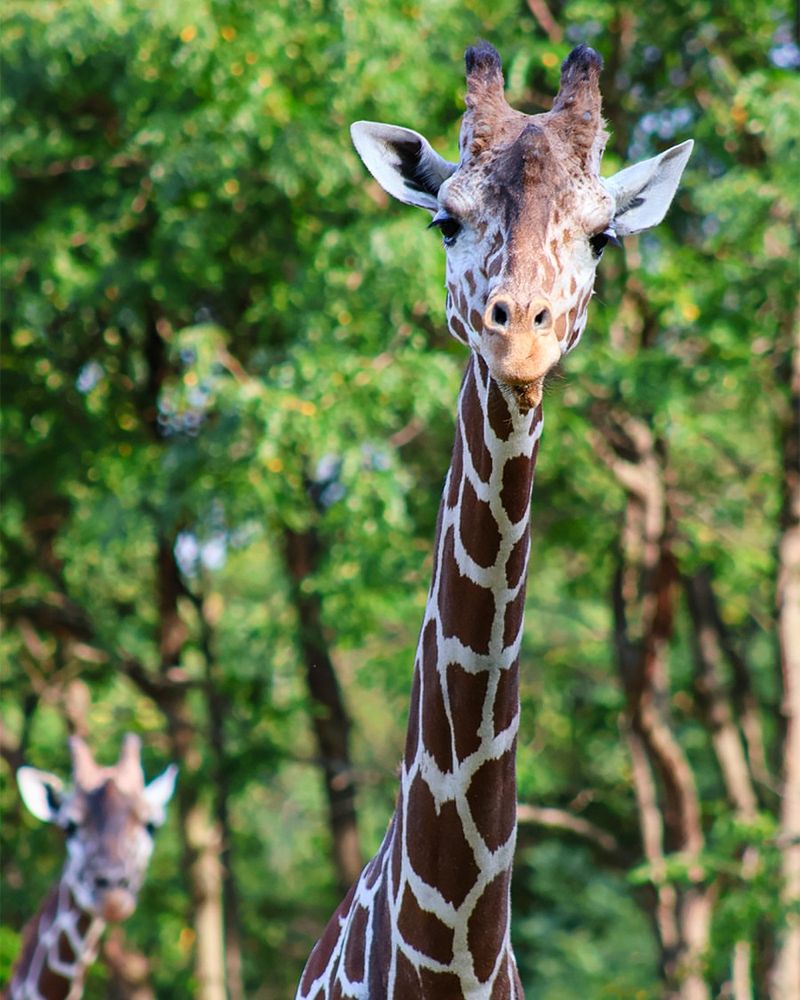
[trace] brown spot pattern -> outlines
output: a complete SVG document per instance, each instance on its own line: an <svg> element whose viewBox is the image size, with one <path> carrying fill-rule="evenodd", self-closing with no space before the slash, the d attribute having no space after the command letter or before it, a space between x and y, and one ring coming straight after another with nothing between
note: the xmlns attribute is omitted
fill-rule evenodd
<svg viewBox="0 0 800 1000"><path fill-rule="evenodd" d="M473 367L470 365L462 396L462 414L465 430L467 434L467 445L469 449L474 469L482 481L488 482L492 472L492 457L485 443L483 433L483 415L477 389Z"/></svg>
<svg viewBox="0 0 800 1000"><path fill-rule="evenodd" d="M44 966L41 971L37 984L39 993L50 1000L66 1000L71 990L72 985L71 981L53 970L48 966Z"/></svg>
<svg viewBox="0 0 800 1000"><path fill-rule="evenodd" d="M423 909L419 904L410 887L406 885L398 919L398 929L404 941L419 952L443 964L447 964L453 960L453 949L454 931L432 913Z"/></svg>
<svg viewBox="0 0 800 1000"><path fill-rule="evenodd" d="M508 648L516 639L522 625L524 612L525 594L525 588L521 588L516 597L508 603L505 609L504 622L503 647Z"/></svg>
<svg viewBox="0 0 800 1000"><path fill-rule="evenodd" d="M516 588L520 582L525 569L529 540L529 530L526 530L515 544L510 553L506 565L506 578L507 584L510 589Z"/></svg>
<svg viewBox="0 0 800 1000"><path fill-rule="evenodd" d="M503 472L503 483L500 494L501 503L511 522L517 524L526 513L530 503L533 469L530 459L522 454L507 460Z"/></svg>
<svg viewBox="0 0 800 1000"><path fill-rule="evenodd" d="M460 537L466 551L480 567L489 568L495 564L501 544L501 535L489 504L478 497L470 481L465 478L462 494L460 514Z"/></svg>
<svg viewBox="0 0 800 1000"><path fill-rule="evenodd" d="M406 840L409 860L417 875L429 885L436 886L445 900L457 908L462 904L479 873L472 851L464 835L461 820L453 801L443 802L437 815L433 795L421 776L417 774L410 787L407 817L408 826Z"/></svg>
<svg viewBox="0 0 800 1000"><path fill-rule="evenodd" d="M519 677L516 669L507 669L500 672L493 708L493 728L495 736L507 729L513 720L518 710L519 704Z"/></svg>
<svg viewBox="0 0 800 1000"><path fill-rule="evenodd" d="M483 332L483 320L480 312L476 309L472 309L470 313L470 323L474 331L479 334Z"/></svg>
<svg viewBox="0 0 800 1000"><path fill-rule="evenodd" d="M477 286L472 270L467 270L465 274L465 280L466 280L470 290L470 294L474 294L476 290Z"/></svg>
<svg viewBox="0 0 800 1000"><path fill-rule="evenodd" d="M447 668L447 681L450 698L451 714L454 726L455 749L458 760L462 761L468 756L478 750L481 741L479 731L488 686L489 670L473 674L466 671L457 663L450 663Z"/></svg>
<svg viewBox="0 0 800 1000"><path fill-rule="evenodd" d="M351 981L362 981L365 976L365 962L364 947L368 918L368 912L362 905L357 905L351 919L345 950L344 961L345 972Z"/></svg>
<svg viewBox="0 0 800 1000"><path fill-rule="evenodd" d="M439 568L438 561L438 555L443 515L444 514L443 505L440 504L439 510L437 516L433 549L433 554L432 577L430 587L431 592L435 587Z"/></svg>
<svg viewBox="0 0 800 1000"><path fill-rule="evenodd" d="M462 576L455 558L453 528L450 527L445 537L442 556L442 576L439 587L438 606L444 637L456 636L464 644L479 654L488 654L495 607L494 597L491 591L474 583L466 577Z"/></svg>
<svg viewBox="0 0 800 1000"><path fill-rule="evenodd" d="M511 989L511 983L508 970L507 960L501 967L492 989L490 1000L508 1000L512 996Z"/></svg>
<svg viewBox="0 0 800 1000"><path fill-rule="evenodd" d="M475 355L475 370L476 384L479 384L482 389L486 388L489 372L488 366L481 355Z"/></svg>
<svg viewBox="0 0 800 1000"><path fill-rule="evenodd" d="M412 685L411 699L405 748L405 765L410 766L416 755L419 736L419 714L420 692L420 675L419 662L415 667Z"/></svg>
<svg viewBox="0 0 800 1000"><path fill-rule="evenodd" d="M402 795L398 797L398 803L396 811L396 833L392 845L392 855L390 860L390 864L392 883L395 892L399 891L402 861L403 828ZM390 891L388 886L386 886L386 894Z"/></svg>
<svg viewBox="0 0 800 1000"><path fill-rule="evenodd" d="M463 475L463 442L459 425L457 425L456 430L454 446L451 461L450 474L447 495L447 504L449 508L456 508L458 501L460 488Z"/></svg>
<svg viewBox="0 0 800 1000"><path fill-rule="evenodd" d="M418 972L401 951L397 957L395 992L391 1000L409 1000L416 997L440 997L447 1000L463 1000L463 993L458 976L452 973L445 973L422 969Z"/></svg>
<svg viewBox="0 0 800 1000"><path fill-rule="evenodd" d="M487 266L486 271L487 277L494 277L498 275L502 269L504 256L502 254L498 254Z"/></svg>
<svg viewBox="0 0 800 1000"><path fill-rule="evenodd" d="M450 772L452 763L452 750L450 736L450 727L446 712L443 693L437 667L437 650L435 624L432 620L427 624L423 640L422 671L422 739L423 745L443 773Z"/></svg>
<svg viewBox="0 0 800 1000"><path fill-rule="evenodd" d="M373 931L368 972L368 985L367 996L372 997L384 997L388 995L387 987L388 971L391 949L391 917L385 894L378 894L375 899L372 916L372 925Z"/></svg>
<svg viewBox="0 0 800 1000"><path fill-rule="evenodd" d="M60 961L66 964L74 963L76 956L68 939L65 933L62 932L59 936L58 941L58 957Z"/></svg>
<svg viewBox="0 0 800 1000"><path fill-rule="evenodd" d="M489 384L487 408L490 427L497 438L502 441L507 441L513 431L513 422L508 405L497 383L492 379Z"/></svg>
<svg viewBox="0 0 800 1000"><path fill-rule="evenodd" d="M502 872L487 885L476 903L469 920L467 931L468 946L473 958L473 965L476 976L481 983L487 981L493 970L505 938L506 927L497 920L497 915L503 911L509 883L509 872Z"/></svg>
<svg viewBox="0 0 800 1000"><path fill-rule="evenodd" d="M455 336L465 342L468 340L466 328L460 319L456 315L451 315L448 321L451 330Z"/></svg>
<svg viewBox="0 0 800 1000"><path fill-rule="evenodd" d="M466 797L477 828L489 850L495 850L507 841L514 828L516 807L514 790L515 770L514 740L513 746L498 758L487 760L473 775Z"/></svg>
<svg viewBox="0 0 800 1000"><path fill-rule="evenodd" d="M579 311L579 306L576 305L569 311L567 323L569 332L571 333L574 332L575 321Z"/></svg>
<svg viewBox="0 0 800 1000"><path fill-rule="evenodd" d="M339 938L339 916L348 912L354 895L357 883L354 883L329 922L322 936L317 943L310 957L300 985L304 990L308 989L315 978L322 973L327 966Z"/></svg>

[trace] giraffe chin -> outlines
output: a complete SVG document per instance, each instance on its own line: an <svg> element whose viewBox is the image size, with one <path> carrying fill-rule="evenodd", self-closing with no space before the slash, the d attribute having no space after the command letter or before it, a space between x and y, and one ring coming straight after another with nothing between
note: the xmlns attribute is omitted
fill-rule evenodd
<svg viewBox="0 0 800 1000"><path fill-rule="evenodd" d="M98 902L98 912L103 919L110 922L122 922L132 915L136 905L136 899L130 891L123 889L111 889Z"/></svg>
<svg viewBox="0 0 800 1000"><path fill-rule="evenodd" d="M504 383L512 393L519 406L521 413L526 413L533 409L541 403L543 394L544 377L540 377L536 379L528 382L505 381Z"/></svg>

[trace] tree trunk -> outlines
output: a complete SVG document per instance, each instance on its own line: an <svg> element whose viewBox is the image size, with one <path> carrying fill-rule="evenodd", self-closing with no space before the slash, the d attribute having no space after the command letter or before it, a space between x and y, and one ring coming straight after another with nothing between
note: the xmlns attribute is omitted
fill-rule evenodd
<svg viewBox="0 0 800 1000"><path fill-rule="evenodd" d="M159 621L157 638L164 694L156 695L156 702L167 720L173 757L180 764L181 772L177 787L177 799L184 858L184 869L187 873L193 906L192 913L196 935L195 956L198 1000L226 1000L221 866L220 861L221 840L218 828L197 795L196 778L202 762L195 722L190 711L186 689L171 687L169 679L180 673L180 659L189 632L179 613L178 600L183 588L171 541L161 538L159 545L157 567Z"/></svg>
<svg viewBox="0 0 800 1000"><path fill-rule="evenodd" d="M179 598L186 593L174 552L177 527L159 536L156 560L157 642L161 683L155 686L154 699L167 720L172 754L182 771L176 788L185 870L193 903L193 918L196 935L195 958L198 1000L226 1000L221 866L219 857L221 846L219 832L197 794L196 776L202 764L196 725L188 703L186 686L180 664L189 631L180 613ZM158 422L158 407L160 391L169 372L169 362L165 342L159 330L158 310L154 303L148 316L144 349L148 377L140 403L140 414L153 442L164 443Z"/></svg>
<svg viewBox="0 0 800 1000"><path fill-rule="evenodd" d="M694 625L693 634L696 667L695 688L699 705L709 731L728 799L739 818L747 822L755 820L757 800L747 760L730 704L721 679L721 649L715 624L717 617L713 592L707 571L700 570L685 581L689 610Z"/></svg>
<svg viewBox="0 0 800 1000"><path fill-rule="evenodd" d="M298 620L299 643L305 666L307 687L311 701L312 720L328 801L333 855L340 891L346 892L358 876L363 866L363 859L360 847L355 800L355 784L349 747L350 723L322 625L321 602L318 596L305 590L303 584L316 571L319 554L319 540L313 528L301 533L286 529L284 553Z"/></svg>
<svg viewBox="0 0 800 1000"><path fill-rule="evenodd" d="M671 547L673 529L667 499L665 449L641 420L598 407L593 415L603 434L597 445L599 453L628 494L619 551L619 562L612 589L615 644L620 676L627 703L623 727L631 755L633 779L645 857L650 865L654 904L653 918L661 953L661 967L666 995L671 1000L709 1000L703 965L709 941L712 899L699 858L704 846L700 805L693 772L674 734L669 716L670 687L667 648L673 632L677 570ZM667 858L678 854L685 863L688 886L669 880Z"/></svg>
<svg viewBox="0 0 800 1000"><path fill-rule="evenodd" d="M196 933L195 962L197 985L196 1000L226 1000L222 890L222 869L220 861L221 846L218 826L210 821L206 809L196 801L184 816L183 828L187 855L190 859L189 873L193 905L193 920Z"/></svg>
<svg viewBox="0 0 800 1000"><path fill-rule="evenodd" d="M201 644L206 670L205 685L206 701L209 723L209 750L212 756L212 765L214 789L214 815L221 839L219 860L222 890L226 984L229 1000L244 1000L242 965L241 935L239 919L238 892L233 866L232 835L229 819L229 800L230 792L226 754L224 724L226 701L220 689L217 661L214 650L213 632L216 618L211 601L199 599L195 602L201 622Z"/></svg>

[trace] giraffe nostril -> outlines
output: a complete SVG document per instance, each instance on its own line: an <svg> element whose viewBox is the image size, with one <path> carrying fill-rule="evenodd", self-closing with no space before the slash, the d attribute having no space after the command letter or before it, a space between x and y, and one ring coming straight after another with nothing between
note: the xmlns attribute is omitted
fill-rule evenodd
<svg viewBox="0 0 800 1000"><path fill-rule="evenodd" d="M545 308L538 312L534 318L534 327L537 329L541 329L550 324L550 319L551 319L549 310Z"/></svg>
<svg viewBox="0 0 800 1000"><path fill-rule="evenodd" d="M501 303L496 303L492 310L492 322L501 327L506 327L509 322L509 313L507 308Z"/></svg>

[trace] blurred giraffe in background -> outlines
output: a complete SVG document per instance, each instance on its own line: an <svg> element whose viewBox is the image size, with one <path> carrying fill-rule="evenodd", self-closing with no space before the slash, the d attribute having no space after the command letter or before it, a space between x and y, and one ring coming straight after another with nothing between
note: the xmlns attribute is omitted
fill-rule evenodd
<svg viewBox="0 0 800 1000"><path fill-rule="evenodd" d="M139 737L126 735L118 762L110 767L98 766L84 740L71 736L72 788L66 791L57 776L29 767L20 768L16 776L24 803L36 818L61 826L66 836L67 858L59 880L23 932L22 948L5 995L10 1000L78 1000L82 995L86 970L96 958L99 942L108 921L125 921L133 912L152 851L155 829L165 821L166 807L174 791L177 769L173 764L147 786L144 782Z"/></svg>
<svg viewBox="0 0 800 1000"><path fill-rule="evenodd" d="M598 261L608 240L641 231L662 221L693 146L690 141L604 180L598 173L606 139L599 92L600 57L586 46L577 47L563 63L560 88L550 112L531 116L512 110L506 102L499 55L483 42L466 53L467 91L458 165L442 160L419 133L395 126L360 121L352 127L353 142L369 170L391 196L429 211L447 249L446 310L449 331L471 351L459 397L454 450L439 512L433 574L418 647L397 807L381 846L341 904L309 958L298 989L298 1000L331 1000L336 997L403 1000L423 998L494 1000L523 996L510 941L510 883L516 833L516 741L519 722L518 668L527 577L531 489L542 426L542 385L547 372L577 344L584 329Z"/></svg>

